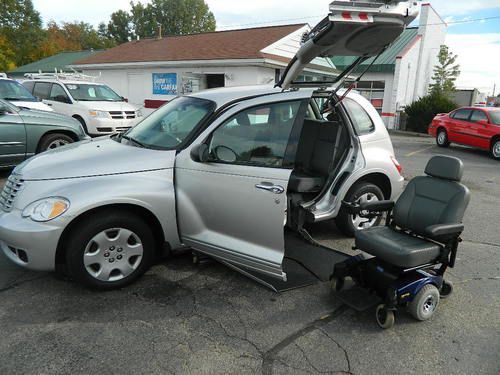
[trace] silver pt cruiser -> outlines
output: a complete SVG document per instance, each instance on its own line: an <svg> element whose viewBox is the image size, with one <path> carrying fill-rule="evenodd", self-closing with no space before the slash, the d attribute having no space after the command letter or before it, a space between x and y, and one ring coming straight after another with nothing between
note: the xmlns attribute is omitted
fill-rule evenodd
<svg viewBox="0 0 500 375"><path fill-rule="evenodd" d="M251 87L216 89L176 98L124 134L81 142L38 155L18 166L9 178L0 197L0 248L7 257L20 266L39 271L64 271L73 279L93 288L108 289L123 287L141 276L158 256L166 252L189 248L209 256L271 286L273 280L287 281L294 266L289 261L302 265L315 262L319 279L327 279L333 270L333 264L321 264L321 254L304 228L305 224L334 219L339 228L347 234L378 224L378 219L365 219L351 215L343 206L342 201L394 199L402 191L403 181L388 133L378 113L365 98L348 90L336 90L347 76L363 61L384 51L416 16L414 4L396 1L369 7L365 3L350 5L351 19L345 16L345 2L332 2L330 14L303 39L303 44L284 73L277 87ZM316 58L336 55L358 56L356 62L332 82L305 83L296 81L305 66Z"/></svg>

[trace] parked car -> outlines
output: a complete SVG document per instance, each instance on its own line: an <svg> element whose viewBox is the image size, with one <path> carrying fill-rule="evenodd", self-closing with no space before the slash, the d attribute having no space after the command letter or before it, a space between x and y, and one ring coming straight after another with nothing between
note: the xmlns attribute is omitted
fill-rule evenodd
<svg viewBox="0 0 500 375"><path fill-rule="evenodd" d="M14 166L37 153L56 148L71 143L88 138L85 134L81 125L75 120L66 116L44 111L24 109L13 105L3 100L0 100L0 168Z"/></svg>
<svg viewBox="0 0 500 375"><path fill-rule="evenodd" d="M49 106L43 103L38 99L33 96L24 86L15 80L9 79L5 76L0 76L0 99L8 101L14 104L19 107L21 107L39 110L51 112L54 111Z"/></svg>
<svg viewBox="0 0 500 375"><path fill-rule="evenodd" d="M105 135L125 131L136 125L142 119L142 113L140 109L129 103L106 85L98 83L76 80L60 80L58 75L54 74L54 78L28 79L22 83L33 95L39 98L56 112L72 117L79 121L84 128L87 134L94 136Z"/></svg>
<svg viewBox="0 0 500 375"><path fill-rule="evenodd" d="M296 259L296 265L314 261L328 273L334 270L314 255L315 250L336 253L311 244L305 224L334 219L348 233L378 224L379 217L364 219L350 214L343 202L373 201L396 198L402 190L403 180L388 133L381 118L370 102L358 94L326 88L327 82L295 82L305 66L318 56L331 56L339 53L358 56L358 64L384 50L417 15L411 3L358 10L355 2L349 11L358 21L352 23L343 10L332 7L332 13L306 36L303 44L276 87L263 86L215 89L178 97L162 107L127 132L75 144L39 155L18 166L9 178L0 202L0 247L13 262L30 269L47 271L62 270L79 282L94 288L111 289L127 285L145 272L158 254L189 248L208 255L256 279L268 278L286 281L289 270L286 261ZM346 77L356 68L355 64L336 78Z"/></svg>
<svg viewBox="0 0 500 375"><path fill-rule="evenodd" d="M497 160L500 160L500 108L488 107L464 107L456 110L448 114L438 114L433 120L427 132L432 136L436 138L437 145L441 147L448 147L452 142L466 145L489 151L492 157Z"/></svg>

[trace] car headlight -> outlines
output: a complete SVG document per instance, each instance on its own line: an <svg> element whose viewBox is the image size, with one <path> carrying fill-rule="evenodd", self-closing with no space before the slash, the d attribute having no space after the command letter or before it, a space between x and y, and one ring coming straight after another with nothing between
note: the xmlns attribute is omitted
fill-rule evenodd
<svg viewBox="0 0 500 375"><path fill-rule="evenodd" d="M89 113L90 116L98 118L110 118L110 116L109 112L96 110L90 110Z"/></svg>
<svg viewBox="0 0 500 375"><path fill-rule="evenodd" d="M22 216L26 218L30 218L35 221L40 222L46 222L54 219L60 216L66 212L70 208L70 203L67 199L59 197L51 197L38 200L28 205L22 212Z"/></svg>
<svg viewBox="0 0 500 375"><path fill-rule="evenodd" d="M143 114L141 110L137 110L136 113L136 117L143 117Z"/></svg>

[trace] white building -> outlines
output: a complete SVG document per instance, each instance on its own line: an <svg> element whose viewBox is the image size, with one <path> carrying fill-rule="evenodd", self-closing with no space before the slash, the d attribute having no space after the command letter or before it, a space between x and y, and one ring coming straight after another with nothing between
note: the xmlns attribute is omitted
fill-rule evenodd
<svg viewBox="0 0 500 375"><path fill-rule="evenodd" d="M74 67L89 75L101 76L100 80L113 88L121 95L128 98L130 102L153 109L158 107L176 95L214 87L273 83L277 81L280 74L299 47L302 34L310 29L309 25L300 24L227 31L132 41L76 62ZM420 17L420 26L408 28L395 42L371 67L357 86L357 90L367 97L379 111L388 127L395 128L399 123L399 116L404 107L427 93L440 47L445 41L447 25L429 4L423 4ZM317 60L305 75L319 77L335 74L335 70L323 61ZM353 57L336 57L331 61L341 71L353 61ZM358 69L357 73L365 70L372 60L368 60Z"/></svg>

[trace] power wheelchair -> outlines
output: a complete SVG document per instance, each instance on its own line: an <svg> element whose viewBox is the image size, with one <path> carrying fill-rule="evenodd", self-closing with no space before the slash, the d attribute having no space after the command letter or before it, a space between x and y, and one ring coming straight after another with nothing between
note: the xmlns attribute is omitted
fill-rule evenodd
<svg viewBox="0 0 500 375"><path fill-rule="evenodd" d="M331 281L332 287L339 293L349 293L349 289L342 291L345 278L350 277L356 285L353 289L360 289L378 300L375 314L378 325L384 329L392 328L395 321L395 311L401 307L407 307L411 315L416 319L422 321L430 319L437 310L441 298L445 298L451 294L453 289L452 283L443 278L448 267L454 267L458 247L464 227L462 220L470 199L470 191L460 183L463 173L463 164L460 159L446 156L434 156L428 163L425 170L426 176L416 177L410 181L397 202L389 201L380 201L357 204L343 202L351 212L368 218L372 218L386 213L386 224L357 232L355 236L355 249L365 252L335 265Z"/></svg>

